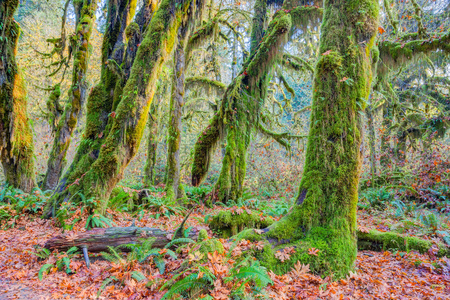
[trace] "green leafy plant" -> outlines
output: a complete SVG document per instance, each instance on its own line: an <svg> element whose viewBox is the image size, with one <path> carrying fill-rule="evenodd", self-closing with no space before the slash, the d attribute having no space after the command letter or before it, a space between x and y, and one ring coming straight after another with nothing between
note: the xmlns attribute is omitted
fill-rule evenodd
<svg viewBox="0 0 450 300"><path fill-rule="evenodd" d="M75 256L78 249L77 247L72 247L65 253L55 254L57 260L53 263L48 263L43 265L40 269L38 273L38 277L41 282L43 278L43 275L49 272L52 267L56 267L60 271L64 270L68 274L74 273L74 271L70 269L70 265L71 259ZM49 250L45 249L46 250L39 251L33 254L40 258L49 257Z"/></svg>

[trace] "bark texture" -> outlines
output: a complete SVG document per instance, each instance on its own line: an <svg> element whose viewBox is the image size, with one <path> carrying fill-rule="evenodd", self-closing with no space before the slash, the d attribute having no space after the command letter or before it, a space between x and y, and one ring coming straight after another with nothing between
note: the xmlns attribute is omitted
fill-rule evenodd
<svg viewBox="0 0 450 300"><path fill-rule="evenodd" d="M270 258L276 249L267 248L265 260L275 271L282 272L297 260L307 263L316 272L341 278L353 269L357 251L356 236L356 220L357 196L362 152L362 134L360 113L364 110L370 91L372 76L372 66L374 59L372 50L378 26L379 6L376 0L332 0L325 2L319 49L320 56L315 71L313 101L305 165L296 203L288 215L268 228L265 237L279 248L292 243L298 247L295 256L289 262L281 264L275 259ZM310 248L320 249L318 256L308 255L306 250Z"/></svg>
<svg viewBox="0 0 450 300"><path fill-rule="evenodd" d="M73 195L81 192L87 197L96 197L100 203L99 207L101 212L105 211L110 193L118 181L122 178L124 170L138 150L148 116L149 109L156 89L156 85L162 65L172 50L176 39L176 33L183 19L194 17L194 13L203 9L203 3L188 0L180 2L172 0L164 0L153 16L145 32L145 36L137 50L136 57L118 103L117 107L111 115L111 126L101 147L96 160L78 180L68 188L68 192Z"/></svg>
<svg viewBox="0 0 450 300"><path fill-rule="evenodd" d="M57 185L65 164L65 159L71 140L74 131L82 114L82 110L84 105L87 94L88 84L86 77L89 60L89 43L95 20L95 13L97 6L97 0L85 0L82 2L77 2L73 5L82 7L75 9L80 11L80 16L77 25L74 39L76 39L74 53L74 58L72 76L72 85L69 91L69 100L59 122L51 152L49 157L47 170L43 185L45 190L54 189Z"/></svg>
<svg viewBox="0 0 450 300"><path fill-rule="evenodd" d="M19 0L7 0L0 2L0 35L2 39L0 42L0 158L7 183L26 192L30 192L36 184L35 179L35 170L33 154L34 147L33 142L32 130L27 112L27 94L24 81L16 61L16 57L20 28L13 18L14 14L19 5Z"/></svg>
<svg viewBox="0 0 450 300"><path fill-rule="evenodd" d="M174 232L170 231L164 231L156 228L140 227L113 227L109 228L98 228L85 232L77 234L75 238L66 234L61 235L51 238L45 243L44 247L51 250L56 249L60 251L65 251L74 246L81 248L83 247L87 247L89 252L96 252L107 251L109 246L116 247L122 245L139 243L141 241L148 238L155 238L155 241L152 246L156 248L162 248L169 243ZM199 229L194 228L189 231L189 235L188 238L195 239L198 235ZM127 251L125 247L123 251Z"/></svg>

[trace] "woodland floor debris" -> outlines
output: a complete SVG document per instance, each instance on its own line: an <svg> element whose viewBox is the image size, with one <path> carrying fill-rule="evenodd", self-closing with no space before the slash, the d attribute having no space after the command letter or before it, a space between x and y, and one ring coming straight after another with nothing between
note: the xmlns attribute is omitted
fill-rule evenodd
<svg viewBox="0 0 450 300"><path fill-rule="evenodd" d="M357 270L344 280L333 282L328 278L321 278L307 272L308 267L299 265L290 272L282 276L268 272L274 283L262 291L260 299L425 299L447 299L450 292L450 258L437 258L431 253L424 254L387 251L383 252L359 251L357 259ZM0 232L0 291L0 299L95 299L104 279L119 273L129 274L133 270L139 270L143 267L138 264L127 266L128 270L122 270L120 266L101 259L93 259L91 268L87 269L81 255L70 261L70 268L77 273L69 275L54 268L39 282L38 273L44 263L51 263L53 256L45 261L40 261L28 251L34 251L34 245L43 243L51 237L62 233L62 229L55 226L53 221L26 216L18 219L15 228ZM129 277L125 279L125 286L110 285L101 292L101 299L160 299L164 293L159 291L160 287L169 280L180 266L182 259L188 259L186 254L181 253L181 259L175 260L166 257L166 271L161 276L156 268L149 267L151 285L146 285ZM183 216L155 219L144 216L140 222L136 220L135 225L141 227L152 227L164 230L174 230L182 220ZM360 226L375 228L380 225L378 220L362 212ZM130 226L132 217L124 213L115 213L114 222L119 226ZM195 211L187 222L186 226L199 226L198 218L204 216ZM83 226L75 226L74 233L82 231ZM224 246L229 249L230 245L224 241ZM203 213L210 213L213 211L205 209Z"/></svg>

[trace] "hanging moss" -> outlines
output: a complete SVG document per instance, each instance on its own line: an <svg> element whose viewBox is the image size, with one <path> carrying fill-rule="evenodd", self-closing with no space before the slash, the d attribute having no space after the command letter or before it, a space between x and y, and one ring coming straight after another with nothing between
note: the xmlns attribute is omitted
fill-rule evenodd
<svg viewBox="0 0 450 300"><path fill-rule="evenodd" d="M378 66L378 73L380 76L386 74L391 70L395 70L402 66L412 62L421 54L426 54L439 49L446 53L450 53L450 33L445 33L435 38L423 39L418 39L404 42L400 41L398 42L384 41L378 44L380 60Z"/></svg>
<svg viewBox="0 0 450 300"><path fill-rule="evenodd" d="M212 156L220 137L221 119L217 113L210 122L208 126L198 137L194 147L194 159L192 167L191 180L193 186L198 186L205 178L207 174L211 161Z"/></svg>
<svg viewBox="0 0 450 300"><path fill-rule="evenodd" d="M20 33L20 27L14 20L13 16L19 4L19 0L10 0L0 2L0 24L2 24L2 41L0 41L0 159L2 164L6 179L9 184L26 192L30 192L35 185L35 169L33 157L34 146L31 126L27 111L27 94L24 80L16 62L16 57L18 41Z"/></svg>

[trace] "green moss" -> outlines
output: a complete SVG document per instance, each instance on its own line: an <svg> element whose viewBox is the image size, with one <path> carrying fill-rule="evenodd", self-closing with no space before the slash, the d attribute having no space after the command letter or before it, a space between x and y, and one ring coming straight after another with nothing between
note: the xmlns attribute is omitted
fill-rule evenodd
<svg viewBox="0 0 450 300"><path fill-rule="evenodd" d="M247 228L265 228L271 225L274 221L269 217L265 216L261 216L259 212L253 211L249 214L246 210L239 214L236 213L229 210L221 211L217 214L213 216L208 226L213 230L220 233L225 239L233 235L235 235Z"/></svg>
<svg viewBox="0 0 450 300"><path fill-rule="evenodd" d="M287 216L270 226L264 236L276 246L274 250L291 245L298 247L291 259L294 263L297 259L308 264L315 272L325 275L333 274L337 278L345 277L348 272L353 269L357 251L356 238L356 215L357 193L361 163L361 126L357 111L361 110L370 90L372 75L372 59L370 52L378 24L378 0L354 0L343 3L331 2L325 3L319 48L320 57L315 70L313 101L305 165L296 202ZM291 265L291 261L274 265L276 261L270 256L274 253L267 253L266 263L280 272L288 271ZM319 250L318 255L310 255L306 249L315 248Z"/></svg>
<svg viewBox="0 0 450 300"><path fill-rule="evenodd" d="M199 232L197 239L197 242L201 242L207 239L208 238L208 234L206 230L205 229L201 229Z"/></svg>
<svg viewBox="0 0 450 300"><path fill-rule="evenodd" d="M129 38L138 34L140 34L140 30L139 25L135 22L131 22L126 28L125 33L127 38Z"/></svg>
<svg viewBox="0 0 450 300"><path fill-rule="evenodd" d="M20 31L18 23L14 21L14 14L19 4L18 0L10 0L0 2L0 24L2 24L2 40L0 50L0 139L0 157L7 183L26 192L30 192L35 185L35 169L33 155L34 145L31 124L27 112L27 95L25 83L16 61L17 48Z"/></svg>
<svg viewBox="0 0 450 300"><path fill-rule="evenodd" d="M376 230L372 230L368 233L362 232L358 232L358 248L362 250L374 250L378 251L383 250L389 250L394 249L404 251L417 251L421 253L426 253L433 248L437 248L438 250L437 254L439 257L444 256L450 256L450 248L444 244L436 244L431 241L422 239L417 237L406 236L392 232L381 232Z"/></svg>

